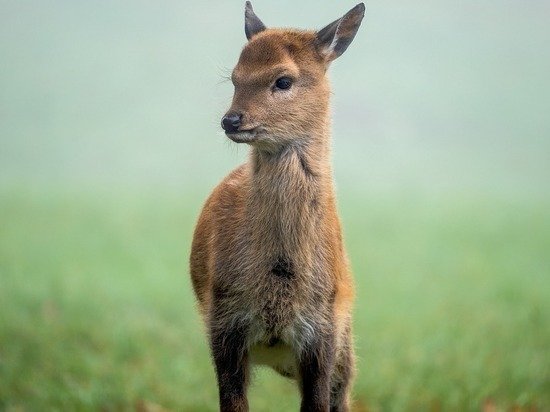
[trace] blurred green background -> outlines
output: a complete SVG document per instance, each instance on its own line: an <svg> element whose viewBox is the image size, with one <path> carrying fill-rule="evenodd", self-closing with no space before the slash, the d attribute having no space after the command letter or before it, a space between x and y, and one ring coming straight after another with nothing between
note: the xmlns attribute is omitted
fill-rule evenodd
<svg viewBox="0 0 550 412"><path fill-rule="evenodd" d="M219 129L219 119L229 105L233 86L224 79L235 63L245 39L243 25L244 1L0 1L0 411L65 410L217 410L215 378L188 277L187 260L193 227L203 201L220 178L246 158L247 148L229 142ZM542 0L400 2L368 1L365 20L352 46L331 68L333 91L333 162L345 237L356 280L355 335L359 361L354 393L357 410L550 410L550 5ZM255 0L255 11L268 26L322 28L356 4L350 2L282 1ZM268 371L258 370L250 394L251 410L298 410L298 392L292 383Z"/></svg>

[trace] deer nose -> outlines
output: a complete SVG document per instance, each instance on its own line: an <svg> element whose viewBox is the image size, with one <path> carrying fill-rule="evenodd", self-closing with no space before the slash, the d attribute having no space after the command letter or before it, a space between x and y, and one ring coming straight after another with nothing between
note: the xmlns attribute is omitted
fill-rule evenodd
<svg viewBox="0 0 550 412"><path fill-rule="evenodd" d="M242 115L238 113L234 112L229 112L222 118L221 125L223 129L227 132L235 132L240 128L241 124Z"/></svg>

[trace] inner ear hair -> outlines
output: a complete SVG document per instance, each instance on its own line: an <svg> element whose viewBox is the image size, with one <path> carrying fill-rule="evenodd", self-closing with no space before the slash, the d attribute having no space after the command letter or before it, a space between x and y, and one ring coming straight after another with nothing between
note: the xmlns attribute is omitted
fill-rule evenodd
<svg viewBox="0 0 550 412"><path fill-rule="evenodd" d="M365 8L364 3L360 3L350 10L341 18L336 20L317 32L317 36L316 43L319 51L326 59L329 62L342 55L351 43L355 36L360 26L365 13Z"/></svg>

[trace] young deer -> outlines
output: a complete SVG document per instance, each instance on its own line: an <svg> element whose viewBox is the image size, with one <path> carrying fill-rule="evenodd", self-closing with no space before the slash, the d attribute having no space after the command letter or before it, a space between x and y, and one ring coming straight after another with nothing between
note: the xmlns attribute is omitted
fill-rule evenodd
<svg viewBox="0 0 550 412"><path fill-rule="evenodd" d="M282 375L297 379L301 390L303 411L349 411L351 382L354 372L354 360L351 330L351 314L353 287L341 236L341 230L336 208L330 160L329 84L326 73L330 63L345 51L355 36L364 15L364 4L359 4L342 17L317 32L286 29L268 29L254 13L248 1L245 10L245 32L248 39L232 75L235 90L231 107L222 120L222 126L230 140L251 145L249 161L232 172L215 189L206 202L195 229L190 261L192 282L208 332L218 380L220 409L224 411L245 411L249 409L246 395L250 363L269 365Z"/></svg>

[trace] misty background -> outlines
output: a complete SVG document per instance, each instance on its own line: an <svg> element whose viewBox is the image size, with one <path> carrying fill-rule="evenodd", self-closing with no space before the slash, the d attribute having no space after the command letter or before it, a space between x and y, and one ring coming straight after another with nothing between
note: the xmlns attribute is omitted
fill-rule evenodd
<svg viewBox="0 0 550 412"><path fill-rule="evenodd" d="M242 2L146 1L2 2L0 17L0 51L2 58L0 82L0 178L3 185L100 187L165 188L183 193L192 188L203 192L212 187L226 172L246 158L247 148L229 143L218 124L231 99L233 85L223 77L229 75L244 43ZM334 166L338 188L366 193L372 189L468 191L505 193L519 196L548 194L550 167L550 55L548 22L550 6L546 1L459 2L426 1L421 3L367 1L366 17L352 47L329 69L333 88ZM354 4L329 1L321 7L314 0L297 3L257 1L254 6L267 26L320 29Z"/></svg>

